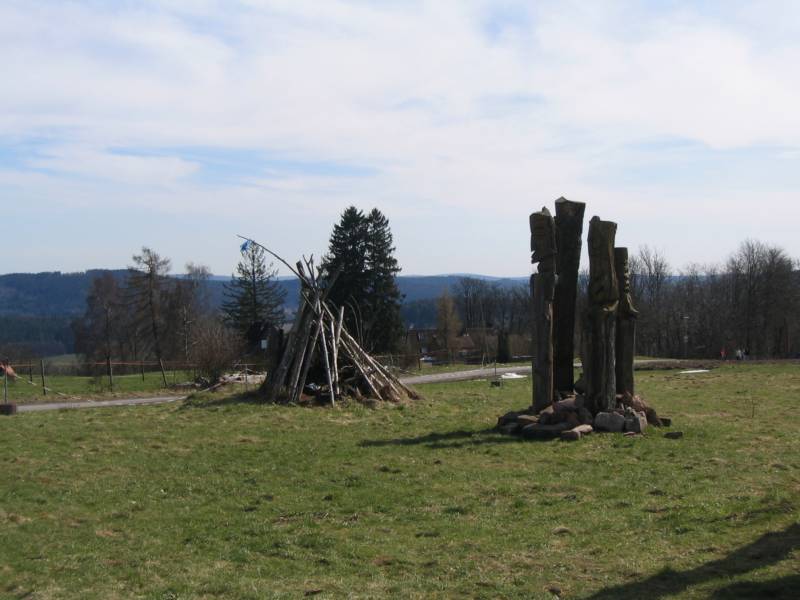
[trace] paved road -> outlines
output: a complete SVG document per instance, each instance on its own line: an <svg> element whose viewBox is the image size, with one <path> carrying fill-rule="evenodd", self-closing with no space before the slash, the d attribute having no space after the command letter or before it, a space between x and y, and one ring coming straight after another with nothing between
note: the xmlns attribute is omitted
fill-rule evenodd
<svg viewBox="0 0 800 600"><path fill-rule="evenodd" d="M440 382L461 381L491 377L495 376L495 367L487 367L478 369L426 375L406 377L400 378L403 383L410 385ZM529 374L533 371L531 365L518 365L520 366L498 367L496 370L497 375L501 375L506 373ZM640 366L657 363L665 363L678 362L678 359L636 359L635 365ZM573 365L577 368L581 368L581 363L577 362Z"/></svg>
<svg viewBox="0 0 800 600"><path fill-rule="evenodd" d="M21 404L17 406L17 412L36 412L66 409L87 408L108 407L137 405L160 404L172 402L185 399L187 396L163 396L159 397L135 398L91 401L80 401L39 404Z"/></svg>
<svg viewBox="0 0 800 600"><path fill-rule="evenodd" d="M109 400L64 402L41 404L20 404L17 408L17 412L35 412L68 409L160 404L183 400L187 396L162 396L160 397L116 399ZM532 370L531 365L522 365L507 367L492 367L426 375L402 377L401 380L404 384L411 385L439 382L452 382L486 378L507 373L530 374ZM636 360L637 365L660 362L666 362L670 359ZM576 363L577 368L581 365Z"/></svg>
<svg viewBox="0 0 800 600"><path fill-rule="evenodd" d="M407 385L412 385L439 382L448 382L463 381L491 377L495 376L495 371L494 367L484 368L426 375L406 377L401 378L402 382ZM530 374L532 370L531 365L519 365L521 366L503 367L499 367L495 370L498 376L507 373Z"/></svg>

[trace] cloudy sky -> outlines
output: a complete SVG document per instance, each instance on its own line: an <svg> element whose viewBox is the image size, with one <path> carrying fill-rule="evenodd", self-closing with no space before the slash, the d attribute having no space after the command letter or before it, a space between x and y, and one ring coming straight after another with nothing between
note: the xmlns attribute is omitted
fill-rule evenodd
<svg viewBox="0 0 800 600"><path fill-rule="evenodd" d="M401 266L409 274L468 272L501 275L529 274L527 215L561 196L588 203L587 213L619 222L618 245L657 247L676 265L720 261L746 237L777 244L800 258L800 2L564 1L237 0L85 1L2 0L0 10L0 184L2 272L124 267L143 244L172 258L176 272L188 261L207 263L215 273L231 273L238 258L236 233L252 236L291 259L325 250L332 225L346 206L378 207L389 217Z"/></svg>

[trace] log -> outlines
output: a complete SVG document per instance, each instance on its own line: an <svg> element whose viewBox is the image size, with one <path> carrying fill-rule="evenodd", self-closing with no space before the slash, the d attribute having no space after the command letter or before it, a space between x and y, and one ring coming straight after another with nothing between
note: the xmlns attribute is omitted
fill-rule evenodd
<svg viewBox="0 0 800 600"><path fill-rule="evenodd" d="M614 265L614 244L617 224L609 221L603 221L595 215L590 222L588 240L590 263L588 306L585 316L585 325L584 376L586 384L585 400L587 408L594 414L603 411L613 410L616 406L616 356L615 352L616 332L616 314L619 301L619 291Z"/></svg>
<svg viewBox="0 0 800 600"><path fill-rule="evenodd" d="M623 247L614 249L615 268L617 276L619 293L619 304L617 312L615 352L616 356L615 368L616 372L616 393L621 394L626 394L634 395L634 366L636 322L638 313L633 306L630 288L630 271L628 253L628 249Z"/></svg>
<svg viewBox="0 0 800 600"><path fill-rule="evenodd" d="M533 378L533 409L538 412L550 405L554 398L553 375L553 305L556 279L555 265L556 251L556 243L555 222L547 208L531 214L529 219L531 238L532 263L538 263L538 271L530 278L533 298L534 352L532 364Z"/></svg>
<svg viewBox="0 0 800 600"><path fill-rule="evenodd" d="M291 402L295 403L299 401L302 392L305 386L308 372L310 368L320 329L316 327L303 354L302 359L297 356L296 361L300 366L297 372L297 379L290 382L290 386Z"/></svg>
<svg viewBox="0 0 800 600"><path fill-rule="evenodd" d="M285 379L294 357L297 340L305 318L307 318L307 312L305 303L301 302L298 311L287 338L286 346L276 369L262 384L262 390L266 392L266 399L270 401L275 401L284 383Z"/></svg>
<svg viewBox="0 0 800 600"><path fill-rule="evenodd" d="M581 240L585 207L584 203L571 201L562 197L555 201L556 254L556 268L557 278L555 286L553 310L554 389L559 391L572 393L574 387L574 362L575 352L574 343L578 276L582 244Z"/></svg>

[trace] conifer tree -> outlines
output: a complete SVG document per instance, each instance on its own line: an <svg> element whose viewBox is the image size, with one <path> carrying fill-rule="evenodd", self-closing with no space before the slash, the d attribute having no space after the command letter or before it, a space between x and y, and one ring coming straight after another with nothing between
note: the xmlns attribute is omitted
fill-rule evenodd
<svg viewBox="0 0 800 600"><path fill-rule="evenodd" d="M343 212L339 223L335 224L330 240L328 255L324 257L322 266L325 277L330 277L338 271L339 275L329 295L329 301L338 306L344 306L348 330L354 334L362 345L372 352L388 352L396 349L403 334L403 325L400 315L401 296L396 283L396 275L400 269L393 255L394 249L388 219L376 208L366 215L352 205Z"/></svg>
<svg viewBox="0 0 800 600"><path fill-rule="evenodd" d="M277 272L271 263L267 266L263 249L255 244L247 243L242 246L242 259L237 266L237 271L230 284L225 285L225 294L226 300L223 304L222 309L227 322L243 336L251 350L257 349L260 340L265 337L266 330L271 326L281 327L283 320L283 306L286 292L275 279Z"/></svg>

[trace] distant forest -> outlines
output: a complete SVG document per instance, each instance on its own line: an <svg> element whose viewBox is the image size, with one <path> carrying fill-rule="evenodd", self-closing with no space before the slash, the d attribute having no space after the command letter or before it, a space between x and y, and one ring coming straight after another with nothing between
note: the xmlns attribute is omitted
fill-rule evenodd
<svg viewBox="0 0 800 600"><path fill-rule="evenodd" d="M800 357L800 273L797 262L781 248L747 239L723 263L672 268L664 254L646 247L631 255L631 293L639 313L637 329L637 354L663 357L732 358L738 349L755 358ZM0 352L10 356L33 357L72 353L76 349L72 323L86 311L87 295L94 280L108 271L95 270L82 273L13 274L0 276ZM440 299L446 291L451 297L460 328L492 328L499 332L526 335L530 332L529 292L526 278L502 279L451 275L423 277L399 276L397 282L404 299L401 312L406 328L429 329L440 327ZM215 309L222 305L224 279L211 277L207 282L209 303ZM286 290L286 311L291 314L296 306L299 292L297 280L286 279L279 282ZM577 314L585 307L587 271L581 272ZM125 279L127 270L110 271L114 278ZM580 338L581 324L578 318L576 337Z"/></svg>
<svg viewBox="0 0 800 600"><path fill-rule="evenodd" d="M128 270L95 270L76 273L48 272L32 274L16 274L0 275L0 349L4 354L29 357L49 356L74 353L75 343L72 322L86 311L86 300L93 280L108 272L121 282L128 276ZM405 324L410 327L423 328L435 328L437 319L436 299L446 290L451 290L462 277L453 275L437 276L400 276L397 281L404 300L401 311ZM210 304L216 309L222 306L225 278L215 277L207 281ZM295 278L278 280L286 290L286 310L291 313L296 309L300 286ZM499 286L508 288L526 281L525 279L493 279ZM478 276L479 280L490 279Z"/></svg>

